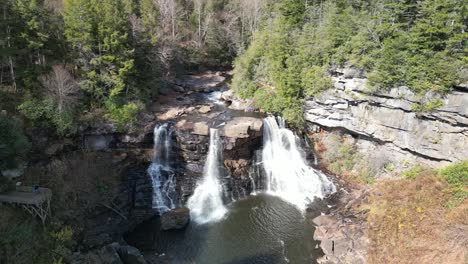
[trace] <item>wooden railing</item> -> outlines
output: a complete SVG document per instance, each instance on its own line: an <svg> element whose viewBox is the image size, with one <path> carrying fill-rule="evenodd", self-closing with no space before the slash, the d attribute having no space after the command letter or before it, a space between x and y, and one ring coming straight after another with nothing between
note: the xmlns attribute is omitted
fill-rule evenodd
<svg viewBox="0 0 468 264"><path fill-rule="evenodd" d="M4 193L0 193L0 204L6 204L16 206L21 208L27 211L34 216L38 216L44 225L47 218L50 214L50 203L52 195L52 191L47 188L39 188L36 192L33 187L26 186L22 186L15 189L17 190Z"/></svg>

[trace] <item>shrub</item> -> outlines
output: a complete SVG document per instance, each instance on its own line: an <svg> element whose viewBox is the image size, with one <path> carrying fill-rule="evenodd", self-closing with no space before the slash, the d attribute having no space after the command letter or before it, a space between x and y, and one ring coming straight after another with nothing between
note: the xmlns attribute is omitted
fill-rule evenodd
<svg viewBox="0 0 468 264"><path fill-rule="evenodd" d="M58 135L64 136L65 135L73 134L75 130L74 116L72 112L68 111L61 111L63 112L56 111L54 104L50 101L41 101L33 99L31 100L27 100L18 106L18 110L36 126L47 127L54 127Z"/></svg>
<svg viewBox="0 0 468 264"><path fill-rule="evenodd" d="M443 179L447 181L451 187L451 192L454 196L456 204L461 202L468 197L468 161L461 161L463 162L456 163L445 168L439 171L439 173Z"/></svg>
<svg viewBox="0 0 468 264"><path fill-rule="evenodd" d="M436 98L429 100L429 101L417 104L413 104L412 107L413 111L420 112L432 112L436 110L438 108L442 107L444 104L442 100L438 98Z"/></svg>
<svg viewBox="0 0 468 264"><path fill-rule="evenodd" d="M407 179L414 179L420 175L424 170L425 169L421 166L417 166L412 168L408 170L407 170L402 173L402 176Z"/></svg>
<svg viewBox="0 0 468 264"><path fill-rule="evenodd" d="M468 161L461 161L463 162L456 163L445 168L440 171L440 174L444 177L447 182L453 186L467 186L468 184Z"/></svg>
<svg viewBox="0 0 468 264"><path fill-rule="evenodd" d="M328 73L326 67L313 66L306 71L302 78L302 85L307 89L307 95L315 95L320 92L333 87L331 76Z"/></svg>
<svg viewBox="0 0 468 264"><path fill-rule="evenodd" d="M116 104L112 103L109 102L106 106L107 106L108 112L108 117L115 121L116 122L119 129L123 129L124 126L136 122L136 116L138 112L142 109L142 104L140 103L131 102L126 104L122 106L117 106Z"/></svg>

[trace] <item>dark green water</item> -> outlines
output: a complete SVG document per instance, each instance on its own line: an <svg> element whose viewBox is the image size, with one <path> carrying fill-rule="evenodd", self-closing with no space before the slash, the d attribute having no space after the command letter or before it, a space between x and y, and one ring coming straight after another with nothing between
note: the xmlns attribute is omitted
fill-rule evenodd
<svg viewBox="0 0 468 264"><path fill-rule="evenodd" d="M164 254L163 258L169 263L231 264L252 264L315 263L316 258L321 255L321 251L316 248L317 242L313 240L314 227L309 218L305 216L293 206L276 197L264 194L260 194L232 203L229 207L229 211L225 218L219 222L203 225L190 224L185 230L171 231L165 231L155 234L157 222L150 222L140 227L129 239L136 245L150 238L152 245L149 254L158 255Z"/></svg>

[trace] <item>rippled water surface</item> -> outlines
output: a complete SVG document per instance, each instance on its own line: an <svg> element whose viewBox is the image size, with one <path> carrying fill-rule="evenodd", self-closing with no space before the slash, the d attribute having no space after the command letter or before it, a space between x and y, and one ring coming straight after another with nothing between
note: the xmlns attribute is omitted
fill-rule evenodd
<svg viewBox="0 0 468 264"><path fill-rule="evenodd" d="M264 194L260 194L232 203L229 207L229 211L224 219L218 222L206 225L199 225L191 224L184 230L162 232L153 236L153 253L164 254L169 263L231 264L290 263L315 263L315 259L322 253L316 248L317 242L313 240L314 226L295 207L276 197ZM151 226L149 222L145 227L140 228L142 232L150 233Z"/></svg>

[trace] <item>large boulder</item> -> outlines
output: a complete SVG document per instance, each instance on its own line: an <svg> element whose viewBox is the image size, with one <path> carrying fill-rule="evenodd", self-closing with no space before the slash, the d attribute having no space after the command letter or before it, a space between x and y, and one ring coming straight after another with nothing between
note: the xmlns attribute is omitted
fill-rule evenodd
<svg viewBox="0 0 468 264"><path fill-rule="evenodd" d="M226 137L233 138L247 138L253 135L258 135L262 133L263 122L261 118L245 117L237 117L227 122L223 129L222 135Z"/></svg>
<svg viewBox="0 0 468 264"><path fill-rule="evenodd" d="M190 220L190 213L188 208L177 208L165 213L161 216L161 227L163 230L180 229L184 228L189 222Z"/></svg>
<svg viewBox="0 0 468 264"><path fill-rule="evenodd" d="M124 264L120 258L120 257L117 251L118 251L119 247L120 247L118 243L114 243L104 247L100 250L98 254L101 260L101 263L106 264Z"/></svg>
<svg viewBox="0 0 468 264"><path fill-rule="evenodd" d="M86 253L76 252L65 257L66 263L77 264L87 264L91 263L96 264L148 264L141 252L137 248L127 245L121 245L117 242L107 245L100 249L94 250Z"/></svg>
<svg viewBox="0 0 468 264"><path fill-rule="evenodd" d="M239 98L234 94L233 90L227 90L221 94L221 99L229 104L229 108L235 110L242 110L248 112L252 112L256 110L258 110L257 109L254 104L254 100L253 99L249 99L243 100Z"/></svg>
<svg viewBox="0 0 468 264"><path fill-rule="evenodd" d="M210 105L205 105L201 106L198 110L199 113L205 114L211 111L212 106Z"/></svg>
<svg viewBox="0 0 468 264"><path fill-rule="evenodd" d="M130 246L121 246L118 250L119 255L124 264L147 264L147 262L142 254L137 248Z"/></svg>
<svg viewBox="0 0 468 264"><path fill-rule="evenodd" d="M205 136L209 135L209 126L204 122L198 122L193 125L193 129L192 134L198 135L202 135Z"/></svg>

